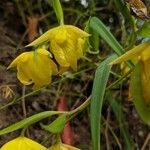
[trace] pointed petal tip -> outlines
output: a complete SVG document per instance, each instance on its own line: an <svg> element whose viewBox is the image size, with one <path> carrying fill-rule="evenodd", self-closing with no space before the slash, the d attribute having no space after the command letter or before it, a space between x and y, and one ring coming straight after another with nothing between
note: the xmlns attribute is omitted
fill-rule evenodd
<svg viewBox="0 0 150 150"><path fill-rule="evenodd" d="M7 70L9 70L11 68L15 67L13 63L12 65L13 61L10 65L9 63L9 67L8 65Z"/></svg>
<svg viewBox="0 0 150 150"><path fill-rule="evenodd" d="M31 43L33 42L30 43L24 47L30 47L35 46Z"/></svg>
<svg viewBox="0 0 150 150"><path fill-rule="evenodd" d="M85 37L89 37L93 35L86 32L84 33L86 33Z"/></svg>
<svg viewBox="0 0 150 150"><path fill-rule="evenodd" d="M10 65L6 68L8 70L12 67Z"/></svg>

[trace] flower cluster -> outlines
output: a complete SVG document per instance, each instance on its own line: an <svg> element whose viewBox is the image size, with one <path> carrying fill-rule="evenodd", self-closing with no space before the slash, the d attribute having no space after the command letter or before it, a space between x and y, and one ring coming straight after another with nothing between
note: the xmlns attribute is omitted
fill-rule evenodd
<svg viewBox="0 0 150 150"><path fill-rule="evenodd" d="M50 52L43 48L37 48L37 50L29 52L26 52L20 55L10 64L8 68L17 67L18 72L17 76L21 83L25 85L27 85L34 84L33 89L36 89L48 84L51 82L51 76L62 72L70 67L71 68L76 71L77 69L77 60L79 60L83 55L85 51L85 44L86 39L89 35L89 34L78 28L74 26L70 25L63 25L59 26L49 30L27 46L34 46L38 47L39 45L44 44L49 41L50 47ZM57 66L56 64L53 60L57 61ZM52 57L51 53L53 54L54 58Z"/></svg>

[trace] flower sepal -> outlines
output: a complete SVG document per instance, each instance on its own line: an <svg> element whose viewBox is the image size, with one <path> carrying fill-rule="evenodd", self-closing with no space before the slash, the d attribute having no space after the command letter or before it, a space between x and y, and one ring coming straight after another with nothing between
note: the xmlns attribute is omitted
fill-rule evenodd
<svg viewBox="0 0 150 150"><path fill-rule="evenodd" d="M77 148L66 144L60 143L53 145L49 148L47 149L50 150L81 150Z"/></svg>
<svg viewBox="0 0 150 150"><path fill-rule="evenodd" d="M134 98L133 102L135 106L137 111L141 118L146 124L150 125L150 103L147 103L144 98L144 94L147 94L144 92L149 92L147 91L143 91L142 87L141 76L143 71L142 64L142 63L139 62L135 67L135 68L132 74L130 82L130 89L132 94L133 100ZM150 94L148 93L147 93L148 95ZM149 82L148 80L147 82Z"/></svg>

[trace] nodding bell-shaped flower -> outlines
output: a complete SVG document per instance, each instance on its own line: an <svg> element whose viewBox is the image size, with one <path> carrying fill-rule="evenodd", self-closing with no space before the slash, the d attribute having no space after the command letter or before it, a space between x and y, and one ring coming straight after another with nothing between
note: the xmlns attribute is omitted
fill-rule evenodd
<svg viewBox="0 0 150 150"><path fill-rule="evenodd" d="M50 53L46 50L42 48L40 48L35 51L25 52L20 55L14 60L13 61L8 67L8 69L13 67L17 67L17 77L22 84L27 85L34 84L33 87L33 89L37 89L43 87L41 86L48 85L50 82L51 84L51 77L53 74L57 74L57 66L50 58Z"/></svg>
<svg viewBox="0 0 150 150"><path fill-rule="evenodd" d="M49 30L42 35L27 46L31 46L38 45L44 42L50 42L50 50L53 54L56 60L60 66L62 68L66 68L70 67L74 70L77 70L77 60L83 56L84 52L85 44L86 40L85 38L89 36L89 34L82 30L74 26L70 25L61 25L59 26Z"/></svg>
<svg viewBox="0 0 150 150"><path fill-rule="evenodd" d="M150 104L150 42L146 42L141 44L137 46L136 46L132 49L128 51L124 54L112 62L111 64L115 64L123 62L123 61L132 60L135 62L136 59L136 63L140 63L142 67L141 70L141 81L142 91L144 99L147 104Z"/></svg>
<svg viewBox="0 0 150 150"><path fill-rule="evenodd" d="M81 150L77 148L66 144L60 143L58 144L56 144L52 146L49 148L47 149L50 150Z"/></svg>
<svg viewBox="0 0 150 150"><path fill-rule="evenodd" d="M19 137L17 138L12 140L2 146L1 150L47 150L47 148L40 144L28 138L24 137Z"/></svg>

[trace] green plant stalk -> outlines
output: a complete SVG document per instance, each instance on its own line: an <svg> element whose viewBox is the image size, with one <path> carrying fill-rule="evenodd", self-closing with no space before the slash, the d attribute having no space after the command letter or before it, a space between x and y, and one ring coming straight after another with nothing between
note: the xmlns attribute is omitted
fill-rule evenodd
<svg viewBox="0 0 150 150"><path fill-rule="evenodd" d="M54 121L47 125L41 124L42 129L43 129L51 133L59 135L61 132L62 134L62 132L64 128L66 123L73 118L79 113L85 109L90 103L91 96L89 96L85 102L75 109L67 113L67 112L63 114L59 114L58 116Z"/></svg>
<svg viewBox="0 0 150 150"><path fill-rule="evenodd" d="M55 12L57 18L61 26L62 25L64 24L64 16L62 8L60 1L61 0L52 0L52 5Z"/></svg>
<svg viewBox="0 0 150 150"><path fill-rule="evenodd" d="M85 102L75 109L69 112L69 115L73 115L78 113L85 109L90 103L91 95L86 99L86 101Z"/></svg>
<svg viewBox="0 0 150 150"><path fill-rule="evenodd" d="M104 95L106 90L106 87L110 72L111 68L111 65L108 65L109 63L115 59L116 59L117 55L110 55L106 60L101 63L100 64L96 71L93 85L92 92L91 102L90 113L91 131L91 132L93 147L94 150L100 150L100 139L101 123L100 125L102 114L101 116L103 103L104 99Z"/></svg>
<svg viewBox="0 0 150 150"><path fill-rule="evenodd" d="M122 82L124 80L132 73L133 69L130 69L126 74L122 76L117 80L108 86L106 89L107 90L111 89L113 87L118 85L118 83L119 85L121 81Z"/></svg>
<svg viewBox="0 0 150 150"><path fill-rule="evenodd" d="M42 90L46 90L45 87L42 87L42 88L35 90L27 94L22 97L22 96L18 98L16 97L10 102L5 105L1 106L0 104L0 110L2 110L8 107L17 103L24 97L25 98L33 95L41 91ZM92 70L92 68L88 68L83 70L82 70L72 74L74 75L72 76L75 76L87 71ZM54 85L58 83L67 80L65 79L69 79L66 77L62 77L62 79L55 81L50 85Z"/></svg>
<svg viewBox="0 0 150 150"><path fill-rule="evenodd" d="M61 139L61 135L59 134L57 134L56 137L56 144L58 144L62 143Z"/></svg>
<svg viewBox="0 0 150 150"><path fill-rule="evenodd" d="M90 103L90 96L85 102L75 109L71 111L45 111L34 115L24 119L7 127L3 129L0 130L0 135L1 135L12 132L16 130L21 129L25 127L25 128L30 125L40 121L43 119L47 118L53 115L58 115L65 114L72 117L69 120L75 116L80 112L86 108Z"/></svg>

